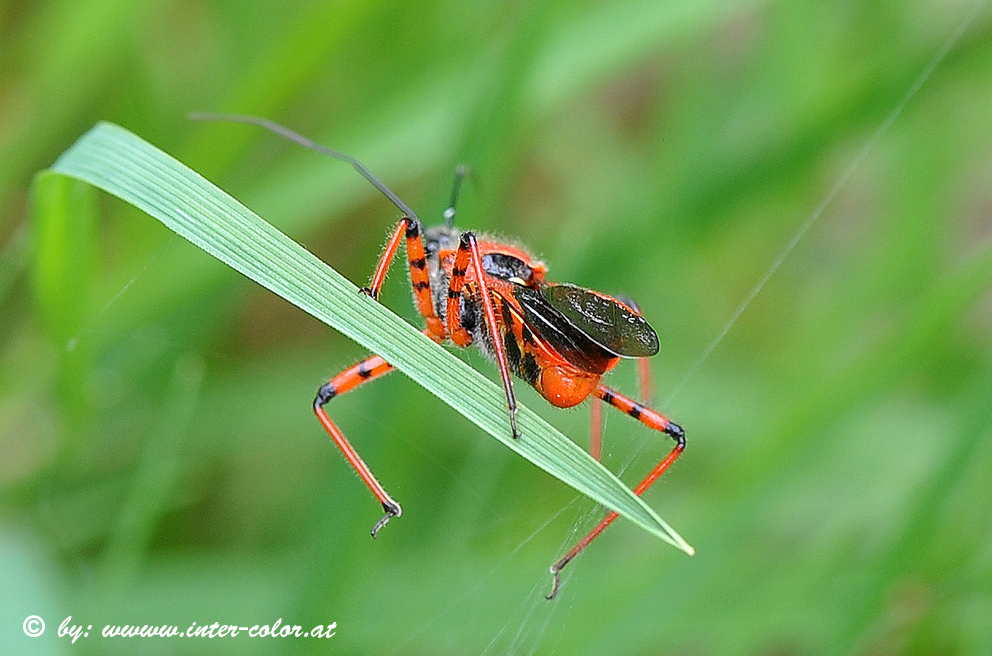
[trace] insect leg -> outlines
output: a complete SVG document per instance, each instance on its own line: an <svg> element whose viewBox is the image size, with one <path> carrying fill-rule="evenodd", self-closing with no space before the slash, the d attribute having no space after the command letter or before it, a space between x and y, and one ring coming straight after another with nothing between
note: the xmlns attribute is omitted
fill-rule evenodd
<svg viewBox="0 0 992 656"><path fill-rule="evenodd" d="M313 406L315 414L345 457L382 505L385 515L375 523L371 531L372 538L391 518L401 516L401 506L389 496L365 463L340 430L327 415L323 407L330 400L368 381L393 371L394 367L376 354L341 372L318 390Z"/></svg>
<svg viewBox="0 0 992 656"><path fill-rule="evenodd" d="M601 461L602 441L602 403L599 397L594 395L591 401L591 424L589 452L597 461ZM653 388L651 379L650 368L647 358L637 358L640 397L638 398L645 404L650 403L653 396ZM640 308L636 301L625 296L619 296L615 298L637 313L641 314Z"/></svg>
<svg viewBox="0 0 992 656"><path fill-rule="evenodd" d="M368 295L375 300L378 300L380 291L393 258L398 250L399 244L405 232L413 222L410 218L404 216L399 222L391 235L383 252L379 259L371 280L369 286L361 288L361 292Z"/></svg>
<svg viewBox="0 0 992 656"><path fill-rule="evenodd" d="M509 366L501 333L498 328L493 300L486 281L486 274L482 266L477 239L471 231L461 233L458 250L453 265L449 287L446 314L447 326L451 340L460 346L466 346L471 343L472 337L461 325L461 297L465 282L465 276L469 266L473 269L486 324L491 336L495 358L502 380L509 410L511 431L514 439L519 437L516 425L517 406Z"/></svg>
<svg viewBox="0 0 992 656"><path fill-rule="evenodd" d="M377 300L388 269L398 249L401 240L405 235L407 254L412 286L417 309L426 321L427 335L436 341L443 341L446 335L443 323L436 315L432 297L424 247L421 235L421 224L415 219L404 216L396 226L378 262L369 286L361 289L362 292Z"/></svg>
<svg viewBox="0 0 992 656"><path fill-rule="evenodd" d="M675 461L683 451L686 443L684 431L681 427L655 411L601 384L594 391L595 396L649 427L672 437L675 442L674 448L634 489L634 493L639 496L653 484ZM553 589L547 598L553 600L560 587L560 571L619 516L615 511L611 511L592 531L583 538L564 556L553 564L550 569L554 577Z"/></svg>
<svg viewBox="0 0 992 656"><path fill-rule="evenodd" d="M642 403L650 403L653 396L653 391L649 364L647 358L639 358L637 363L639 373L640 399ZM638 303L628 296L623 295L619 295L615 298L637 314L641 316L641 310Z"/></svg>
<svg viewBox="0 0 992 656"><path fill-rule="evenodd" d="M602 443L602 403L598 397L594 396L590 402L590 434L589 453L596 461L601 461Z"/></svg>

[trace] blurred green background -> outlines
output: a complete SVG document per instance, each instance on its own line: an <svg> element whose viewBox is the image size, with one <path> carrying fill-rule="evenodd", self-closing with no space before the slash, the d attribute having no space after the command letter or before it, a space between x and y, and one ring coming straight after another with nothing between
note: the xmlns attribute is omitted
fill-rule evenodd
<svg viewBox="0 0 992 656"><path fill-rule="evenodd" d="M500 3L64 1L0 4L0 641L10 653L645 654L991 654L992 628L992 10L966 2L671 2L647 1ZM98 119L117 121L202 173L360 285L366 282L397 212L352 170L251 127L189 123L193 109L264 115L362 160L430 223L444 208L456 165L467 162L476 174L460 200L458 225L519 239L547 261L553 278L636 298L662 339L662 353L652 361L656 405L686 428L690 445L682 459L646 497L697 549L692 559L621 521L568 568L560 598L547 603L548 565L601 516L592 503L522 460L398 373L331 403L328 409L405 511L373 542L367 534L380 509L311 416L312 394L326 378L365 355L361 348L207 256L138 211L92 190L80 194L61 228L31 224L31 180ZM278 619L305 627L338 622L333 639L106 639L97 635L104 624L268 624ZM605 462L633 485L670 447L668 442L616 412L606 415ZM583 445L588 438L587 410L557 411L518 384L521 399ZM384 289L383 302L419 326L400 267ZM708 349L794 238L802 237L724 337ZM939 64L879 139L874 137L936 56ZM69 615L92 632L73 645L56 630ZM35 613L49 625L43 638L27 639L20 624ZM636 369L627 364L608 383L634 394ZM468 352L463 356L496 379L495 368Z"/></svg>

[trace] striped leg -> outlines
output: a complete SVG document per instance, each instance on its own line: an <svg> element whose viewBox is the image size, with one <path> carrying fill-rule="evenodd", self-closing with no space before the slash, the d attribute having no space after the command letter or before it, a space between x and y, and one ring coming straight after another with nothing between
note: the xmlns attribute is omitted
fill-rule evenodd
<svg viewBox="0 0 992 656"><path fill-rule="evenodd" d="M470 265L475 275L475 281L489 332L492 337L493 349L504 387L510 419L511 433L514 439L520 437L516 427L517 406L509 366L501 333L498 329L493 299L489 291L485 272L482 265L477 240L473 232L467 231L461 234L458 248L452 270L447 300L446 315L448 333L453 342L459 346L468 346L472 341L472 337L461 325L461 298L467 270Z"/></svg>
<svg viewBox="0 0 992 656"><path fill-rule="evenodd" d="M598 396L594 396L591 400L591 424L589 452L597 461L601 461L602 443L602 405ZM653 396L653 392L649 364L647 358L638 358L638 366L640 399L642 403L650 403ZM638 314L642 314L639 305L631 298L624 296L618 296L617 299Z"/></svg>
<svg viewBox="0 0 992 656"><path fill-rule="evenodd" d="M404 216L396 226L378 262L369 286L361 289L362 292L377 300L389 267L398 249L401 239L405 236L407 253L414 296L418 310L425 320L427 328L426 334L439 343L445 339L446 333L443 323L436 315L431 292L431 286L427 269L425 252L421 235L421 226L417 220Z"/></svg>
<svg viewBox="0 0 992 656"><path fill-rule="evenodd" d="M323 407L330 400L368 381L391 372L394 368L378 355L374 355L341 372L318 390L313 407L316 415L344 456L380 502L386 514L375 523L371 531L372 538L391 518L401 516L401 507L386 492L365 463L340 430L327 415Z"/></svg>
<svg viewBox="0 0 992 656"><path fill-rule="evenodd" d="M647 476L633 491L639 496L653 484L683 452L686 443L683 429L659 413L601 384L594 391L595 397L638 420L650 428L666 434L673 438L676 444L672 450ZM560 571L619 516L615 511L611 511L592 531L583 538L564 556L553 564L550 569L554 577L553 589L547 598L554 599L560 587Z"/></svg>
<svg viewBox="0 0 992 656"><path fill-rule="evenodd" d="M598 396L594 395L590 402L591 416L590 444L589 451L593 458L600 462L602 449L602 402ZM648 403L653 395L649 363L646 358L639 358L637 362L639 376L640 398L643 403Z"/></svg>

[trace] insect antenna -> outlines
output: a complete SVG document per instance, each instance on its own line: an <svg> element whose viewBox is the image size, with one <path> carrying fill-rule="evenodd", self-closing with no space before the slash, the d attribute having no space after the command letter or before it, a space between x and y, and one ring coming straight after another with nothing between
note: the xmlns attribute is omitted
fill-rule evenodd
<svg viewBox="0 0 992 656"><path fill-rule="evenodd" d="M470 169L464 165L460 165L456 169L454 182L449 204L443 213L446 226L450 228L453 227L457 201L459 196L463 180L466 176L470 174Z"/></svg>
<svg viewBox="0 0 992 656"><path fill-rule="evenodd" d="M255 125L266 129L286 139L311 150L349 163L367 180L402 212L419 223L419 218L414 211L360 162L355 158L323 146L285 127L267 119L244 115L203 112L193 112L188 115L189 120L230 122Z"/></svg>

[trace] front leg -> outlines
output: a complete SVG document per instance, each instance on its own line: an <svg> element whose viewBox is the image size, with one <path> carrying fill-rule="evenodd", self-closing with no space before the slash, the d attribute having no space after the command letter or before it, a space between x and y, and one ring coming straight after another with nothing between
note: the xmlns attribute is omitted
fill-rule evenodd
<svg viewBox="0 0 992 656"><path fill-rule="evenodd" d="M372 538L391 518L400 516L402 511L400 505L391 498L372 473L364 461L336 425L325 412L324 405L332 399L364 383L391 372L394 368L380 356L374 355L341 372L318 390L313 406L315 413L323 426L354 469L380 502L385 514L375 524L371 531Z"/></svg>
<svg viewBox="0 0 992 656"><path fill-rule="evenodd" d="M405 235L408 262L414 296L418 311L424 317L427 329L426 334L436 341L441 342L447 337L443 322L437 317L433 303L431 285L427 269L426 257L421 234L421 224L416 220L404 215L396 226L378 262L369 286L359 290L377 300L388 269L398 249L400 242Z"/></svg>
<svg viewBox="0 0 992 656"><path fill-rule="evenodd" d="M489 290L486 273L482 265L477 238L470 230L461 234L458 250L453 264L447 297L446 315L448 332L453 342L463 347L472 343L472 337L461 325L462 306L461 301L463 290L471 292L471 288L466 288L465 277L470 265L475 277L475 285L484 316L485 323L492 340L494 354L504 387L510 419L511 432L514 439L519 438L516 423L517 408L510 370L503 341L503 333L497 323L493 297ZM512 337L507 328L506 334Z"/></svg>

